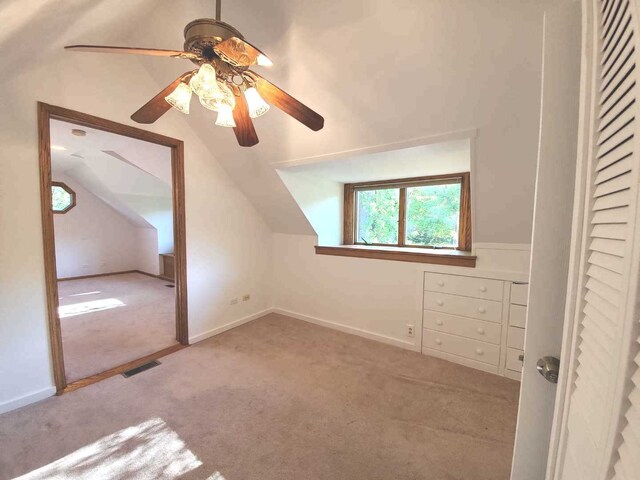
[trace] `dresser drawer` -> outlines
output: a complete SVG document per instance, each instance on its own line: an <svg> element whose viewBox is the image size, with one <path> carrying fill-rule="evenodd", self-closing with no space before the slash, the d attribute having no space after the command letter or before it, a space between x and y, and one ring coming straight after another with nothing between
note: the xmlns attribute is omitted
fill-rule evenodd
<svg viewBox="0 0 640 480"><path fill-rule="evenodd" d="M511 294L510 303L520 305L526 306L528 303L528 284L515 284L515 283L511 285Z"/></svg>
<svg viewBox="0 0 640 480"><path fill-rule="evenodd" d="M501 301L503 297L503 281L495 280L463 276L431 273L425 273L425 290L492 300Z"/></svg>
<svg viewBox="0 0 640 480"><path fill-rule="evenodd" d="M436 331L453 334L495 344L500 344L501 336L501 325L496 323L488 322L466 317L456 316L443 313L426 310L424 312L423 324L424 328Z"/></svg>
<svg viewBox="0 0 640 480"><path fill-rule="evenodd" d="M526 322L526 307L519 305L510 305L509 325L522 328L525 328Z"/></svg>
<svg viewBox="0 0 640 480"><path fill-rule="evenodd" d="M456 355L492 365L498 365L500 354L500 346L492 344L435 331L423 329L423 347L432 349Z"/></svg>
<svg viewBox="0 0 640 480"><path fill-rule="evenodd" d="M502 302L493 301L440 293L424 291L424 309L475 318L482 320L500 323L502 316Z"/></svg>
<svg viewBox="0 0 640 480"><path fill-rule="evenodd" d="M511 327L510 325L508 332L507 346L513 348L522 350L524 347L524 341L525 329L516 327Z"/></svg>
<svg viewBox="0 0 640 480"><path fill-rule="evenodd" d="M506 368L513 371L520 372L522 371L522 361L519 359L523 352L522 350L511 348L507 348L506 361Z"/></svg>

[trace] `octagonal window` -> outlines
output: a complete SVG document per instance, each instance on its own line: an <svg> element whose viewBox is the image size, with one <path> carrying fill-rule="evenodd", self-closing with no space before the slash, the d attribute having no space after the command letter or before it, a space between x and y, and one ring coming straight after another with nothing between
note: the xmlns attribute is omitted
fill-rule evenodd
<svg viewBox="0 0 640 480"><path fill-rule="evenodd" d="M65 184L61 182L52 182L52 206L53 212L61 214L66 213L76 205L76 195L74 191Z"/></svg>

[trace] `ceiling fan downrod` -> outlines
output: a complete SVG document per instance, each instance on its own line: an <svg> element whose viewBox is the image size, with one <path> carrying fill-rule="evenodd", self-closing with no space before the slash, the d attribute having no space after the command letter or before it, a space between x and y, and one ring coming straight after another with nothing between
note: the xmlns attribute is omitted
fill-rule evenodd
<svg viewBox="0 0 640 480"><path fill-rule="evenodd" d="M216 20L219 21L221 20L221 4L222 0L216 0Z"/></svg>

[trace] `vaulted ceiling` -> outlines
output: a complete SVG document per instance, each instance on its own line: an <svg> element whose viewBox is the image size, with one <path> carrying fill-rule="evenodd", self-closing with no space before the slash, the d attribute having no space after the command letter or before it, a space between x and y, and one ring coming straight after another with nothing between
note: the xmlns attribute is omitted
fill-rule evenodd
<svg viewBox="0 0 640 480"><path fill-rule="evenodd" d="M543 10L556 2L529 0L400 0L392 2L381 0L314 1L294 0L224 0L221 18L239 29L247 39L266 52L274 62L274 67L260 69L268 78L323 115L326 120L324 130L315 133L275 109L255 121L261 143L249 149L239 147L231 130L214 126L215 116L197 107L185 120L276 232L312 233L310 226L274 169L294 160L345 152L470 128L479 129L475 152L478 168L475 173L477 220L483 225L479 240L526 242L530 232L535 169L540 89L542 22ZM38 56L73 42L177 49L182 46L184 25L196 18L215 15L214 0L142 0L134 2L107 0L33 0L27 9L19 0L7 0L0 5L0 17L14 19L0 31L0 47L6 72L19 62L38 62ZM140 96L138 104L129 106L131 113L193 64L185 60L129 57L126 61L141 64L155 80L158 89ZM522 211L520 225L498 225L492 220L517 208ZM125 71L114 71L112 82L136 82ZM67 53L77 56L78 81L82 82L83 54ZM168 117L182 114L172 111L158 121L160 128ZM43 29L37 37L30 37L29 29ZM505 206L504 195L515 200Z"/></svg>

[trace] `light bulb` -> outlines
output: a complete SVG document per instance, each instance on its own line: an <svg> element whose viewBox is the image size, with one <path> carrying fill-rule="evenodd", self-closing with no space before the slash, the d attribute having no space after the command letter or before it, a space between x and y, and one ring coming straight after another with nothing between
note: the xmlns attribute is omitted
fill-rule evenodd
<svg viewBox="0 0 640 480"><path fill-rule="evenodd" d="M249 112L250 118L256 118L264 114L268 111L270 107L263 99L258 92L254 87L249 87L245 92L245 96L247 101Z"/></svg>
<svg viewBox="0 0 640 480"><path fill-rule="evenodd" d="M215 124L219 126L226 127L237 127L233 117L233 110L226 108L222 108L224 109L219 110L216 122Z"/></svg>
<svg viewBox="0 0 640 480"><path fill-rule="evenodd" d="M189 114L189 108L192 95L192 91L190 87L184 83L181 82L171 94L165 97L165 100L173 107L182 113Z"/></svg>
<svg viewBox="0 0 640 480"><path fill-rule="evenodd" d="M257 58L257 65L261 66L265 66L268 67L273 65L273 62L267 57L263 54L259 54Z"/></svg>
<svg viewBox="0 0 640 480"><path fill-rule="evenodd" d="M205 63L201 66L199 70L191 79L189 84L194 93L196 93L200 99L208 99L213 98L218 95L220 95L216 72L213 66Z"/></svg>
<svg viewBox="0 0 640 480"><path fill-rule="evenodd" d="M218 89L219 93L210 98L199 97L201 105L209 110L218 111L225 109L233 110L235 106L235 97L231 89L227 85L222 82L218 81Z"/></svg>

